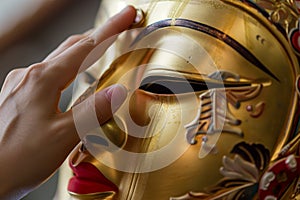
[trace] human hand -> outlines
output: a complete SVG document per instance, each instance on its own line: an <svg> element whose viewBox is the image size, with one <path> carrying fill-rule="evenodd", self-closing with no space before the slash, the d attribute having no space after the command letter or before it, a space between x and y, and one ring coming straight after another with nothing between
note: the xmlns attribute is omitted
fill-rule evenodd
<svg viewBox="0 0 300 200"><path fill-rule="evenodd" d="M58 104L61 93L76 76L81 65L88 54L100 43L108 38L125 30L133 23L135 16L135 9L129 6L108 21L105 25L91 33L71 37L62 44L43 61L32 65L27 68L13 70L7 77L3 85L0 95L0 199L16 199L20 198L40 184L53 174L66 158L79 141L71 109L63 114L58 108ZM95 95L96 109L97 116L100 124L112 117L111 104L112 93L115 98L125 99L126 92L122 86L113 86L100 91ZM81 112L86 113L88 107L80 106Z"/></svg>

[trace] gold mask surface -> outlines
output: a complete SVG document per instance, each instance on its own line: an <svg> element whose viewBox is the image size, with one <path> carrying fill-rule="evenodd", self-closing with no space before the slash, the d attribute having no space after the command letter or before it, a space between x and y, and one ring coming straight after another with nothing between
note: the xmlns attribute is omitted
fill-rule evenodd
<svg viewBox="0 0 300 200"><path fill-rule="evenodd" d="M248 1L210 0L188 1L136 1L130 3L144 12L139 14L143 19L137 26L144 28L120 36L113 46L113 51L123 52L113 60L107 68L101 68L100 61L96 75L99 79L97 89L100 90L114 83L123 83L129 90L126 101L116 113L114 118L102 126L106 139L120 149L109 152L103 151L103 143L97 141L97 134L83 138L84 148L74 151L69 161L74 168L81 163L89 163L96 167L118 190L113 190L82 194L70 189L70 194L79 199L124 199L129 200L150 199L233 199L296 198L299 172L297 125L298 121L298 82L299 66L297 57L288 38L293 26L297 28L297 11L293 7L298 2L290 1ZM100 15L105 11L109 17L126 5L129 1L102 1ZM127 157L126 152L144 155L141 157ZM130 40L130 50L121 50ZM126 153L115 156L121 150ZM283 12L289 10L290 16ZM286 163L283 167L282 160Z"/></svg>

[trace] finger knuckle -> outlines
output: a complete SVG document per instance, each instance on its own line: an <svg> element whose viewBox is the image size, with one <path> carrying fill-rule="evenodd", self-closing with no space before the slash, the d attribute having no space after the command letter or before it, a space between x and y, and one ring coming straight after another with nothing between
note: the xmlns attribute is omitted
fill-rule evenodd
<svg viewBox="0 0 300 200"><path fill-rule="evenodd" d="M35 64L34 64L28 67L26 71L26 77L27 77L31 80L41 80L39 79L43 78L43 68L45 67L45 63L37 63Z"/></svg>
<svg viewBox="0 0 300 200"><path fill-rule="evenodd" d="M8 73L7 78L8 79L10 79L15 77L21 73L26 69L23 68L17 68L12 70Z"/></svg>
<svg viewBox="0 0 300 200"><path fill-rule="evenodd" d="M80 40L80 38L81 40L83 36L79 34L75 35L73 35L68 37L66 40L66 44L73 44Z"/></svg>
<svg viewBox="0 0 300 200"><path fill-rule="evenodd" d="M90 47L94 47L96 43L95 39L94 38L90 36L86 36L86 37L82 39L79 41L79 45Z"/></svg>
<svg viewBox="0 0 300 200"><path fill-rule="evenodd" d="M14 69L9 72L6 77L4 81L3 85L7 85L17 81L18 77L20 77L21 73L23 74L24 73L24 69L18 68L19 69Z"/></svg>

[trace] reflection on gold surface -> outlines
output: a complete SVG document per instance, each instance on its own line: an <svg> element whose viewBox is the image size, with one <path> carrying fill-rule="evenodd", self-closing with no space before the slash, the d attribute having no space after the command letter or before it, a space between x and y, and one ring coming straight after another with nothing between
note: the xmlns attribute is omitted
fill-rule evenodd
<svg viewBox="0 0 300 200"><path fill-rule="evenodd" d="M270 170L280 168L278 161L286 158L282 151L294 154L297 161L298 139L297 135L298 111L297 77L299 73L298 59L285 32L293 29L289 26L295 19L282 16L276 7L289 9L296 1L233 1L225 0L171 1L161 1L131 1L130 3L143 10L144 18L140 25L144 29L129 31L126 35L121 35L113 47L114 51L122 52L111 60L107 68L95 69L99 78L98 91L114 83L121 83L128 88L128 97L112 119L103 126L105 136L93 134L105 141L96 143L96 139L85 140L86 151L88 155L82 162L93 163L105 177L119 187L115 199L248 199L264 198L267 191L270 198L278 198L298 195L296 178L275 182L281 188L276 194L271 188L275 183L270 180L270 187L260 187L261 177ZM125 1L113 2L103 1L102 6L109 13L114 13L129 2ZM275 174L277 178L283 173L290 174L289 169L283 168L284 172ZM106 54L96 67L109 58L111 54ZM104 145L107 149L114 145L119 148L103 151ZM264 15L269 14L273 17L271 21ZM131 155L146 155L141 157L131 157ZM129 50L123 50L129 42ZM258 6L267 6L266 10ZM275 23L275 18L281 23Z"/></svg>

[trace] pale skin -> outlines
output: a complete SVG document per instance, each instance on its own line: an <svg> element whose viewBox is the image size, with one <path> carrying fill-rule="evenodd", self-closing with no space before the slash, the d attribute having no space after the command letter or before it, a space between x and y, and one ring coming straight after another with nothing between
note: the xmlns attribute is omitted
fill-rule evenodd
<svg viewBox="0 0 300 200"><path fill-rule="evenodd" d="M82 63L86 57L95 47L108 38L121 32L129 28L134 21L136 13L135 9L129 6L109 20L103 26L92 32L80 35L72 36L63 43L46 58L42 62L34 64L26 68L18 69L11 71L4 82L0 95L0 199L18 199L25 195L46 180L59 168L73 148L77 145L80 139L76 131L76 127L73 119L72 110L65 112L61 112L58 107L58 104L61 93L75 78ZM95 95L96 111L100 125L112 117L111 105L112 92L118 99L124 99L126 91L122 86L112 86L99 92ZM81 109L88 108L81 105ZM86 112L82 109L82 113Z"/></svg>

